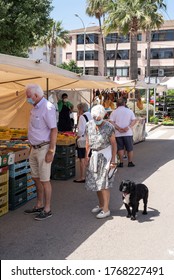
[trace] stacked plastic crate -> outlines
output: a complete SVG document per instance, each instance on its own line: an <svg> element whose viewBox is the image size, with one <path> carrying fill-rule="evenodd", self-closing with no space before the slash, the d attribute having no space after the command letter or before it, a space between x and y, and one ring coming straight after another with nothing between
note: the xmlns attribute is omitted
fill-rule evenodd
<svg viewBox="0 0 174 280"><path fill-rule="evenodd" d="M75 176L75 144L71 144L73 145L58 145L56 146L56 150L54 158L51 169L51 179L56 180L65 180L70 179L70 178Z"/></svg>
<svg viewBox="0 0 174 280"><path fill-rule="evenodd" d="M12 210L16 209L27 201L27 175L28 161L26 160L22 160L24 161L17 162L11 165L10 164L9 173L9 209Z"/></svg>
<svg viewBox="0 0 174 280"><path fill-rule="evenodd" d="M27 201L28 201L36 197L37 193L36 192L36 188L35 183L32 179L30 171L30 167L28 170L27 177Z"/></svg>
<svg viewBox="0 0 174 280"><path fill-rule="evenodd" d="M9 208L8 203L8 189L9 175L8 166L4 166L6 167L0 167L0 216L1 216L7 213Z"/></svg>
<svg viewBox="0 0 174 280"><path fill-rule="evenodd" d="M22 161L14 163L14 164L10 166L10 170L9 189L9 210L13 210L17 208L29 200L35 197L36 197L36 187L34 182L31 177L31 171L28 159Z"/></svg>

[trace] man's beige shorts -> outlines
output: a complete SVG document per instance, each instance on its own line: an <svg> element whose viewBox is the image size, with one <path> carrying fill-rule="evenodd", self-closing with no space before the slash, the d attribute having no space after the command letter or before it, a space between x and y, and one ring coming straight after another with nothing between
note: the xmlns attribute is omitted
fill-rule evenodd
<svg viewBox="0 0 174 280"><path fill-rule="evenodd" d="M41 182L42 181L45 182L50 181L51 169L51 161L50 163L46 163L45 158L47 152L49 148L49 143L48 145L42 146L42 147L37 149L31 148L30 156L29 157L29 161L31 169L31 174L33 178L39 178Z"/></svg>

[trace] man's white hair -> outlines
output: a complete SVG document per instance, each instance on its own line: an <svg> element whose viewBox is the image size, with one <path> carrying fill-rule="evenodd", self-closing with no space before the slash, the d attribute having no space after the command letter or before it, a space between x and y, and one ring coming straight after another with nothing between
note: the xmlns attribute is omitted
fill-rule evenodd
<svg viewBox="0 0 174 280"><path fill-rule="evenodd" d="M101 117L103 119L106 113L105 108L101 105L96 105L91 109L91 113L92 117L99 118L97 117Z"/></svg>
<svg viewBox="0 0 174 280"><path fill-rule="evenodd" d="M36 94L40 97L44 96L44 93L41 87L37 84L28 84L26 87L26 93L30 93L32 97L34 94Z"/></svg>

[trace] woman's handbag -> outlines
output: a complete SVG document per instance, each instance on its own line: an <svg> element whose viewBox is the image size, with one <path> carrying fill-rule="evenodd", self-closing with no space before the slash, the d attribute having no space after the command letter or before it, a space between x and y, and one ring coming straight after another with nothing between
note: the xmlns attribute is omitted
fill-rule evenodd
<svg viewBox="0 0 174 280"><path fill-rule="evenodd" d="M78 148L85 148L86 146L86 138L83 136L81 136L81 137L77 139L77 144Z"/></svg>
<svg viewBox="0 0 174 280"><path fill-rule="evenodd" d="M83 135L77 139L77 147L80 148L86 148L86 137ZM83 114L84 119L85 117L86 122L88 122L88 120L87 116Z"/></svg>

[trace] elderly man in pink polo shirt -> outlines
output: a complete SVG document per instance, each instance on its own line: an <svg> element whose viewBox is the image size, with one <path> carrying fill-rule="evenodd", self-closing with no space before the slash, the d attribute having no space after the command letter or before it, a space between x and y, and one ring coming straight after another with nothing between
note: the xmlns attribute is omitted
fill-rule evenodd
<svg viewBox="0 0 174 280"><path fill-rule="evenodd" d="M38 214L35 216L35 220L43 220L52 216L51 207L51 201L52 187L50 181L51 164L54 157L57 135L56 109L54 105L44 98L44 94L42 89L39 85L35 84L31 84L26 87L26 92L27 102L33 105L33 109L31 111L30 120L28 130L28 139L31 145L31 150L29 158L29 161L31 169L31 173L32 177L35 182L37 190L37 202L33 209L25 210L25 214Z"/></svg>

